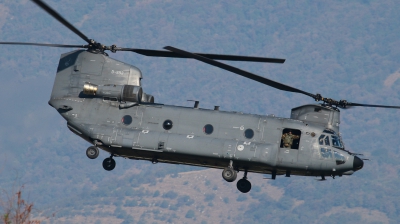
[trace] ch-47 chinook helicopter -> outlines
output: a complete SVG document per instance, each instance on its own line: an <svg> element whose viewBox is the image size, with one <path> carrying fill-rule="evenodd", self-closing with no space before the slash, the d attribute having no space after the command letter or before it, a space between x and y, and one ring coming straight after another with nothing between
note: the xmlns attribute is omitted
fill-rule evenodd
<svg viewBox="0 0 400 224"><path fill-rule="evenodd" d="M243 178L237 182L237 189L245 194L251 190L251 184L246 177L248 172L271 174L271 179L275 179L277 175L320 176L323 181L326 176L334 176L350 175L363 167L363 161L357 155L346 150L339 134L340 109L356 106L368 107L399 108L399 106L390 106L352 103L345 100L338 101L294 88L222 63L214 60L226 60L283 63L284 59L212 54L192 53L172 47L164 47L168 51L105 46L88 38L50 7L40 0L32 0L39 6L85 41L87 45L69 45L11 42L0 42L0 44L30 45L39 46L71 48L82 48L87 50L76 50L61 55L51 96L48 104L56 109L67 122L68 128L74 133L92 144L85 152L90 159L98 158L99 148L111 154L103 162L103 169L110 171L115 168L116 163L113 157L119 157L165 163L190 165L223 169L222 178L229 182L236 181L238 171L244 171ZM109 57L106 51L129 51L148 56L184 58L192 58L281 90L307 95L323 103L300 106L292 109L290 118L280 118L272 116L256 115L222 111L216 106L214 110L200 109L196 101L194 107L182 107L154 103L154 97L144 92L141 87L142 74L138 68Z"/></svg>

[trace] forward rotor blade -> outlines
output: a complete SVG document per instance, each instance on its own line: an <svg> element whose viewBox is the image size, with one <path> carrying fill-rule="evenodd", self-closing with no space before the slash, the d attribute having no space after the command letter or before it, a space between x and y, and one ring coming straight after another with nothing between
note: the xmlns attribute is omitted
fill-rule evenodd
<svg viewBox="0 0 400 224"><path fill-rule="evenodd" d="M255 57L249 56L227 55L215 54L193 53L210 59L217 60L241 61L258 62L279 63L284 63L286 59L273 58ZM193 58L184 55L169 51L153 50L142 49L128 48L118 48L115 50L122 51L131 51L142 55L156 57L161 57L182 58Z"/></svg>
<svg viewBox="0 0 400 224"><path fill-rule="evenodd" d="M387 108L400 109L400 106L395 106L379 105L363 104L355 103L347 102L346 107L360 106L361 107L372 107L383 108Z"/></svg>
<svg viewBox="0 0 400 224"><path fill-rule="evenodd" d="M40 0L31 0L44 10L51 15L60 22L76 34L84 40L89 44L90 44L90 41L88 37L87 37L71 24L59 14L49 6L42 1Z"/></svg>
<svg viewBox="0 0 400 224"><path fill-rule="evenodd" d="M0 44L9 45L24 45L39 46L54 47L71 48L86 48L86 46L84 45L71 45L53 44L36 43L32 43L16 42L0 42Z"/></svg>
<svg viewBox="0 0 400 224"><path fill-rule="evenodd" d="M193 58L195 59L203 62L220 68L237 74L253 80L267 85L281 90L300 93L311 97L315 99L316 99L317 96L313 94L291 87L263 77L254 74L237 68L205 57L195 54L178 49L170 46L164 47L164 49L166 49L189 58Z"/></svg>

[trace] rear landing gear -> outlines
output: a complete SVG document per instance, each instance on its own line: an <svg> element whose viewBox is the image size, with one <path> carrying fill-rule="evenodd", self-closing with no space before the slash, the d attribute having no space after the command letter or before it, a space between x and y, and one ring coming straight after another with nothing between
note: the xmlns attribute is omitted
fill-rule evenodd
<svg viewBox="0 0 400 224"><path fill-rule="evenodd" d="M98 148L94 146L91 146L87 148L86 153L87 157L90 159L96 159L99 155L99 150Z"/></svg>
<svg viewBox="0 0 400 224"><path fill-rule="evenodd" d="M227 181L228 182L232 182L236 180L237 176L237 174L235 170L231 167L228 167L223 170L222 175L223 179Z"/></svg>
<svg viewBox="0 0 400 224"><path fill-rule="evenodd" d="M112 157L114 156L112 155L108 158L104 159L103 164L102 164L104 169L108 171L110 171L114 169L116 165L116 163L114 159Z"/></svg>
<svg viewBox="0 0 400 224"><path fill-rule="evenodd" d="M222 175L223 179L227 181L228 182L232 182L236 180L237 176L237 172L234 170L232 165L233 161L231 159L229 166L224 169L222 173Z"/></svg>
<svg viewBox="0 0 400 224"><path fill-rule="evenodd" d="M251 184L247 179L247 168L244 172L244 177L237 182L237 188L240 192L245 193L249 192L251 189Z"/></svg>

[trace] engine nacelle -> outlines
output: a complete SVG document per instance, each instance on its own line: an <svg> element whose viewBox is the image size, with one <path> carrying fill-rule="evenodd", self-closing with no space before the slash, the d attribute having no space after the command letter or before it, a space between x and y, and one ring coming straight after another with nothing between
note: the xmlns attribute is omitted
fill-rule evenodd
<svg viewBox="0 0 400 224"><path fill-rule="evenodd" d="M97 85L90 83L85 83L83 89L83 93L87 95L94 95L102 97L107 97L111 99L115 99L119 101L136 102L141 102L143 92L141 87L140 86L128 85L115 85L111 84L101 85Z"/></svg>
<svg viewBox="0 0 400 224"><path fill-rule="evenodd" d="M143 92L142 96L141 101L142 102L154 103L154 97L151 95L147 94Z"/></svg>

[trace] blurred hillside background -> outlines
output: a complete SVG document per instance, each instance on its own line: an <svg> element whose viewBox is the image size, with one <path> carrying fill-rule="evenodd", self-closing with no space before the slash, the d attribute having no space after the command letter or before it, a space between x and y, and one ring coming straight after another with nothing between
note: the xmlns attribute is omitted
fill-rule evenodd
<svg viewBox="0 0 400 224"><path fill-rule="evenodd" d="M234 184L228 184L221 178L220 171L178 165L152 164L148 162L117 159L117 168L111 172L104 171L100 163L109 154L102 152L97 160L89 160L85 154L88 144L70 132L61 117L48 103L60 55L70 49L0 45L0 188L10 192L14 183L25 184L24 193L35 205L35 217L51 216L46 223L235 223L355 223L397 223L400 219L399 138L400 111L391 109L355 108L341 111L341 134L348 150L364 154L369 159L362 170L351 176L331 179L321 182L312 177L277 177L276 181L262 179L263 175L248 174L254 189L248 194L241 194ZM160 49L168 45L195 52L286 58L285 64L270 64L235 62L227 63L262 76L311 92L336 99L346 99L351 102L374 104L400 105L400 5L396 0L370 1L214 1L106 0L68 1L45 1L90 38L107 45L115 44L121 47ZM310 98L297 94L283 92L194 60L145 57L134 53L120 52L109 56L138 67L143 73L143 89L154 96L157 103L192 106L187 100L199 100L201 108L211 108L215 105L220 105L222 110L289 117L291 108L314 102ZM71 44L85 44L81 39L29 0L0 0L0 41L8 41Z"/></svg>

